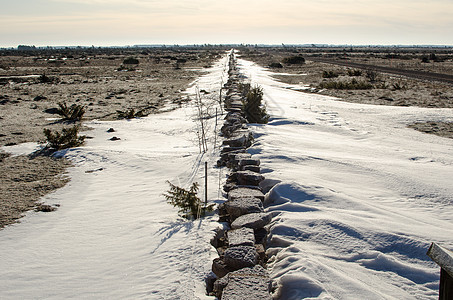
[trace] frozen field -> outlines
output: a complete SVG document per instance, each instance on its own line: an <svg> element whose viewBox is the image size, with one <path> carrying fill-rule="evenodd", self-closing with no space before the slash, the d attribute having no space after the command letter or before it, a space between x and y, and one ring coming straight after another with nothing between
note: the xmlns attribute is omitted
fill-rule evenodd
<svg viewBox="0 0 453 300"><path fill-rule="evenodd" d="M453 250L453 140L420 133L406 127L407 123L426 120L453 120L453 110L361 105L337 101L331 98L296 91L296 87L271 80L269 72L247 61L238 60L242 71L252 82L262 85L271 119L268 125L251 125L257 140L250 152L260 158L265 177L282 181L269 195L274 204L267 209L279 213L270 228L271 232L269 270L279 286L275 295L285 299L436 299L439 269L425 254L432 240ZM218 255L208 242L218 224L214 215L194 222L177 219L177 209L165 203L162 193L168 190L167 180L186 188L194 181L203 182L203 162L209 162L209 198L216 202L221 196L217 188L227 172L213 167L219 155L218 150L213 150L215 118L209 120L209 153L199 156L195 105L189 103L176 110L130 121L88 122L95 130L85 133L94 137L84 146L64 153L76 166L70 169L71 183L45 198L45 202L62 204L56 212L47 214L31 212L18 224L0 230L0 299L213 299L204 295L204 278L210 271L212 260ZM198 87L210 93L202 97L214 112L221 81L226 79L224 58L197 81ZM119 141L108 141L113 136L121 137ZM106 132L112 126L116 133ZM186 92L194 95L194 87Z"/></svg>
<svg viewBox="0 0 453 300"><path fill-rule="evenodd" d="M452 109L424 109L412 107L392 107L355 104L337 101L327 97L294 91L301 88L272 81L268 72L249 62L240 60L244 73L255 83L263 87L268 110L272 117L268 125L254 126L253 130L258 137L252 152L260 158L266 177L283 181L274 190L269 197L275 201L268 211L282 212L271 228L272 239L270 252L275 253L269 266L273 277L280 283L282 299L322 298L331 299L437 299L439 269L425 254L431 242L438 242L453 250L453 140L420 133L406 127L410 122L436 120L453 121Z"/></svg>

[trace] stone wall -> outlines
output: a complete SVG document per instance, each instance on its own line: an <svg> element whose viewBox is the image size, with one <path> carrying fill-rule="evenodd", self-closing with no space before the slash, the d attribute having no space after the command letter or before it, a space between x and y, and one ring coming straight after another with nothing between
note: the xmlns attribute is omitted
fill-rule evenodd
<svg viewBox="0 0 453 300"><path fill-rule="evenodd" d="M265 268L267 259L265 251L268 231L264 228L272 220L272 215L264 212L264 194L260 186L265 179L260 173L260 161L247 152L247 148L251 147L253 143L253 135L247 125L247 121L243 116L243 103L246 99L239 90L240 81L242 77L236 68L236 59L232 51L229 58L229 78L224 87L227 91L224 106L227 113L221 131L224 138L220 158L217 163L218 167L227 167L230 171L223 189L227 194L227 200L219 206L219 222L225 222L227 229L218 231L211 243L217 250L219 257L213 260L212 270L216 277L208 283L208 292L222 300L243 299L271 299L271 281L268 273Z"/></svg>

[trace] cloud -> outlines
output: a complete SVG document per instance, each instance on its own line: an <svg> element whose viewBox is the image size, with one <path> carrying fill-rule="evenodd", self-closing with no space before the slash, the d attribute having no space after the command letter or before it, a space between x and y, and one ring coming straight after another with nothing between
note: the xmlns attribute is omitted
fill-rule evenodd
<svg viewBox="0 0 453 300"><path fill-rule="evenodd" d="M74 41L78 39L91 40L96 42L114 38L119 42L134 38L138 42L148 41L157 42L161 41L179 43L183 41L190 43L219 41L230 42L234 41L264 43L277 41L308 43L322 40L326 43L336 43L365 40L370 41L374 38L377 43L411 37L419 43L437 38L439 44L446 43L453 44L453 39L448 32L453 26L453 1L437 0L429 2L417 0L383 0L378 2L361 0L304 0L282 0L278 1L264 0L217 0L194 0L187 2L172 0L163 1L141 0L122 1L118 0L47 0L48 5L39 10L30 8L30 13L26 14L19 8L0 12L0 33L1 39L11 38L15 32L23 36L47 36L50 41L55 37L65 37Z"/></svg>

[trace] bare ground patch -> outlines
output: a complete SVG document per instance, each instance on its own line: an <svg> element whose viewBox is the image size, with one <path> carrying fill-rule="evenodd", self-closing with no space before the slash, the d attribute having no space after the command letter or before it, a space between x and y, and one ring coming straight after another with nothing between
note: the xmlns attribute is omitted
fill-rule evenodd
<svg viewBox="0 0 453 300"><path fill-rule="evenodd" d="M65 159L60 159L44 156L39 156L32 159L26 155L16 156L9 156L5 153L1 153L0 167L2 171L0 174L0 228L15 222L27 211L39 207L38 201L41 197L55 190L64 186L69 180L64 174L71 163Z"/></svg>

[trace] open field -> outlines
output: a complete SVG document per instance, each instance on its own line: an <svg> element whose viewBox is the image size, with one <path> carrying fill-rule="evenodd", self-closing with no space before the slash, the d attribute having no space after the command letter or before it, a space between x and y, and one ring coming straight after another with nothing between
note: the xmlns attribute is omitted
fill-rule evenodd
<svg viewBox="0 0 453 300"><path fill-rule="evenodd" d="M274 185L265 197L265 213L274 216L267 228L266 251L267 269L272 279L272 296L276 299L340 299L437 299L440 268L425 255L431 241L452 249L453 188L449 180L453 175L452 140L412 130L408 124L453 121L451 108L375 105L348 102L320 94L300 83L286 84L274 78L291 75L277 74L250 61L238 58L239 78L262 88L269 119L267 124L247 124L247 130L253 131L254 143L245 151L259 161L259 172ZM74 165L66 170L71 182L40 199L43 203L61 207L54 213L29 212L19 223L1 229L0 291L4 299L31 298L214 299L206 294L206 275L211 273L213 259L221 255L210 242L218 229L227 227L218 221L218 213L195 220L179 219L177 209L167 203L163 194L169 188L168 181L185 188L205 180L204 162L208 164L207 172L208 188L201 186L200 195L207 193L209 204L225 203L227 196L221 189L230 177L216 162L225 148L219 132L225 116L216 112L220 105L221 87L228 77L226 50L220 59L181 94L182 99L193 99L182 103L170 101L148 117L119 120L113 115L83 122L92 129L83 133L91 136L84 146L58 152ZM201 155L197 135L200 131L199 107L206 111L207 152ZM28 143L2 148L14 153L30 153ZM11 177L11 182L36 176L26 172ZM10 162L15 156L4 154L0 158ZM45 162L40 167L51 170ZM112 136L122 138L112 142Z"/></svg>
<svg viewBox="0 0 453 300"><path fill-rule="evenodd" d="M283 82L308 87L304 92L312 92L336 97L340 100L357 103L397 106L413 106L433 108L453 108L453 52L451 48L328 48L321 49L311 48L246 48L241 51L242 57L250 60L281 74L273 77ZM430 122L413 124L412 128L445 137L453 137L452 125L438 120ZM306 61L302 64L293 64L283 63L286 57L302 56ZM394 73L379 72L375 68L380 68Z"/></svg>
<svg viewBox="0 0 453 300"><path fill-rule="evenodd" d="M4 51L0 53L0 144L6 150L11 146L27 142L35 142L45 141L44 128L59 131L75 124L72 122L61 121L62 117L55 113L58 103L64 103L68 106L75 104L84 107L86 112L82 120L114 120L119 117L118 112L143 111L143 114L157 113L169 107L177 107L187 99L180 93L215 60L219 58L221 50L172 48L120 49L94 49L37 50L33 51ZM6 156L0 160L2 172L0 183L0 228L15 221L25 211L34 208L38 199L45 194L65 184L67 180L60 176L69 164L66 160L43 156L33 159L25 157L10 157ZM138 60L138 64L124 64L125 59L133 57Z"/></svg>

